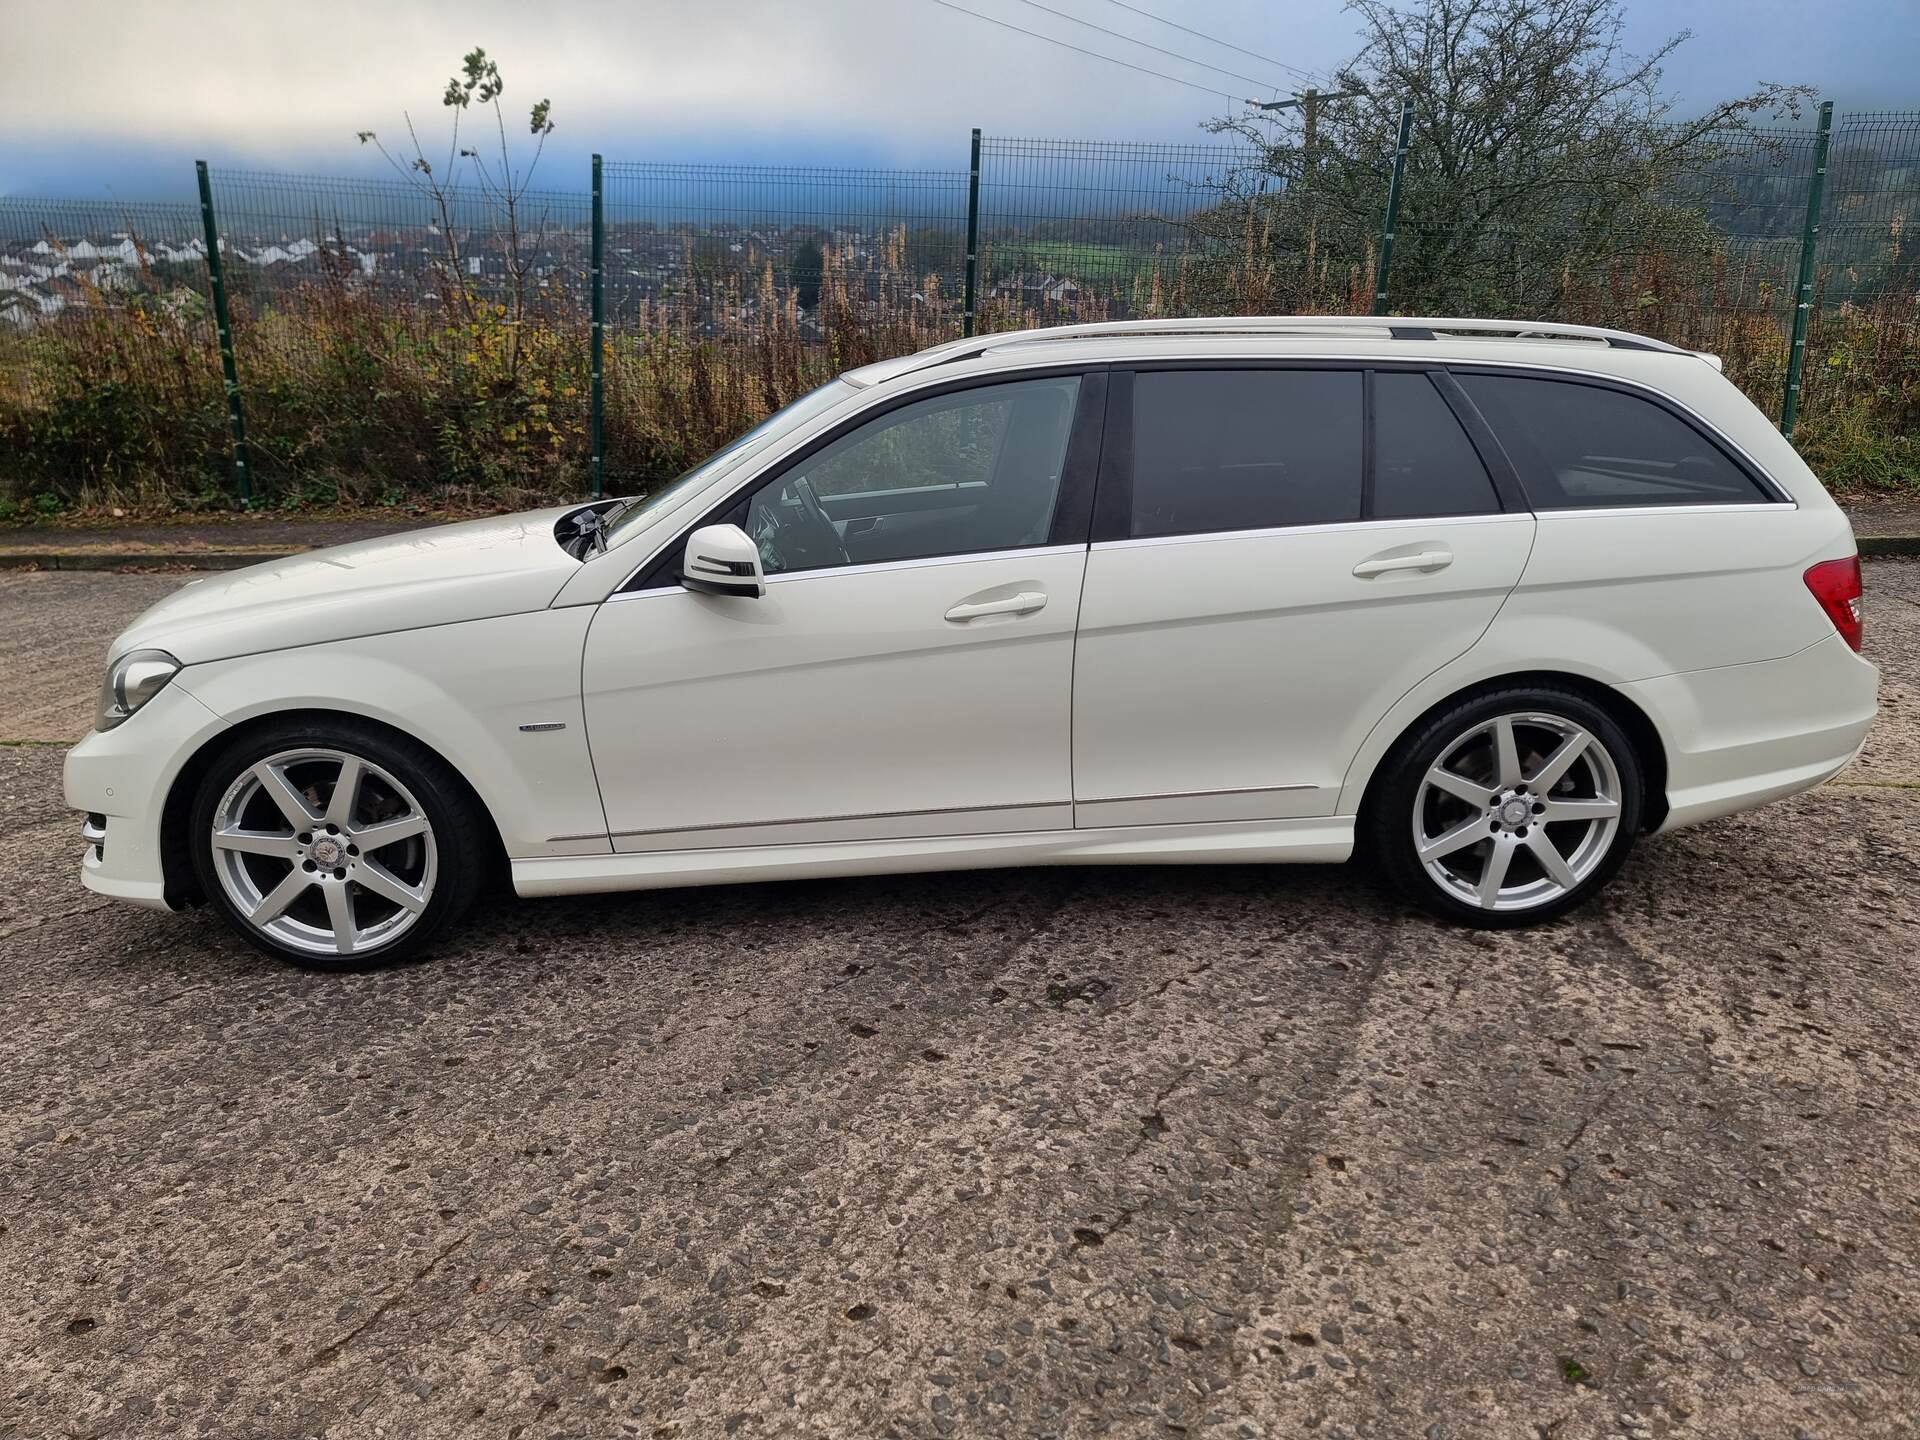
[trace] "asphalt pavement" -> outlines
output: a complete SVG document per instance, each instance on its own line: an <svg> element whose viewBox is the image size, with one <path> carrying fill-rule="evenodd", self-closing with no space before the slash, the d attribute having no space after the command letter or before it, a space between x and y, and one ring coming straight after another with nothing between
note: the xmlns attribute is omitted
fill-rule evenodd
<svg viewBox="0 0 1920 1440"><path fill-rule="evenodd" d="M0 1436L1177 1436L1575 1440L1603 1436L1912 1437L1920 1427L1920 985L1920 564L1868 565L1868 649L1884 668L1883 715L1861 760L1835 783L1763 810L1646 842L1600 901L1552 927L1493 936L1416 916L1357 867L1040 870L736 887L487 905L448 953L413 967L345 978L308 975L257 955L204 913L157 915L98 900L79 886L79 831L58 790L64 741L86 729L109 636L187 575L0 574L0 1241Z"/></svg>

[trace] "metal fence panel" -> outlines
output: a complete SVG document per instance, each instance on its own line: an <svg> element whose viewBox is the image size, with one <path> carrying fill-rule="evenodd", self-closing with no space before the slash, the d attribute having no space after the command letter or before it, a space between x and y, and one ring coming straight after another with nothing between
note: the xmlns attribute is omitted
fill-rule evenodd
<svg viewBox="0 0 1920 1440"><path fill-rule="evenodd" d="M473 182L439 192L402 180L364 180L215 170L213 188L256 473L265 480L311 476L324 492L332 475L376 477L397 490L449 480L490 489L518 485L535 488L587 470L589 201L586 193L540 190L509 197Z"/></svg>
<svg viewBox="0 0 1920 1440"><path fill-rule="evenodd" d="M1920 183L1920 111L1840 116L1833 131L1817 258L1817 276L1803 395L1810 418L1831 428L1853 422L1870 403L1879 414L1872 424L1908 447L1907 465L1914 464L1913 447L1920 446L1920 229Z"/></svg>
<svg viewBox="0 0 1920 1440"><path fill-rule="evenodd" d="M603 164L606 269L608 466L612 475L659 472L683 464L841 370L958 336L962 321L967 174L961 171L614 162Z"/></svg>
<svg viewBox="0 0 1920 1440"><path fill-rule="evenodd" d="M543 316L585 308L589 206L585 192L541 190L521 194L511 212L501 195L471 183L446 192L444 204L425 188L397 180L348 179L217 169L212 172L223 240L237 295L251 295L268 304L297 300L334 287L458 315L467 296L500 305L524 288L531 313Z"/></svg>
<svg viewBox="0 0 1920 1440"><path fill-rule="evenodd" d="M1175 145L985 137L981 142L979 300L980 330L1009 330L1047 324L1262 309L1266 300L1263 202L1282 188L1256 148L1221 145Z"/></svg>

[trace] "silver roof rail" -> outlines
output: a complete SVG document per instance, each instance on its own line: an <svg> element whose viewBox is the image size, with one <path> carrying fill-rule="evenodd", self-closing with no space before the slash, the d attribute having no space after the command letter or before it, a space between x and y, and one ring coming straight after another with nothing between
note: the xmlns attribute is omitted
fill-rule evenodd
<svg viewBox="0 0 1920 1440"><path fill-rule="evenodd" d="M1304 315L1300 316L1241 316L1154 319L1087 323L972 336L857 372L865 380L900 374L980 356L992 350L1021 345L1085 339L1193 335L1357 337L1367 335L1384 339L1429 341L1446 336L1477 336L1604 343L1612 348L1682 354L1693 353L1651 337L1608 328L1556 322L1445 317Z"/></svg>

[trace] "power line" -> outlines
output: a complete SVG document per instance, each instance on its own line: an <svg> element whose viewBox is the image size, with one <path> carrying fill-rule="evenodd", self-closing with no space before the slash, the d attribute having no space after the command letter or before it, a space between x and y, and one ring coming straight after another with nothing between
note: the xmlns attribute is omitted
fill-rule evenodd
<svg viewBox="0 0 1920 1440"><path fill-rule="evenodd" d="M1326 78L1317 72L1306 70L1258 53L1167 19L1121 0L1107 0L1118 7L1222 47L1277 67L1311 83L1320 83Z"/></svg>
<svg viewBox="0 0 1920 1440"><path fill-rule="evenodd" d="M1279 87L1269 80L1234 72L1105 27L1042 3L1038 0L1018 0L1023 4L1070 22L1185 63L1260 87L1278 91Z"/></svg>
<svg viewBox="0 0 1920 1440"><path fill-rule="evenodd" d="M1225 99L1237 105L1241 103L1241 97L1092 50L968 9L949 0L930 0L935 4L957 12L1075 52L1083 55Z"/></svg>

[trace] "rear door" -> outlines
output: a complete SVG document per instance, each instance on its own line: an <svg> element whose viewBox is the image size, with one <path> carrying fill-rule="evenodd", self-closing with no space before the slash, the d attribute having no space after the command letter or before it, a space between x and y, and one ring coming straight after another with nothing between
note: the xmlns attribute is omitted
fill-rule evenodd
<svg viewBox="0 0 1920 1440"><path fill-rule="evenodd" d="M1375 722L1419 680L1465 651L1482 634L1524 569L1535 529L1503 465L1497 482L1457 414L1450 380L1410 367L1209 366L1116 372L1076 651L1073 726L1075 825L1082 827L1281 818L1332 814L1350 760Z"/></svg>

